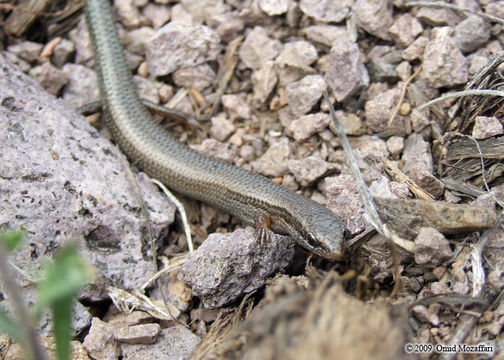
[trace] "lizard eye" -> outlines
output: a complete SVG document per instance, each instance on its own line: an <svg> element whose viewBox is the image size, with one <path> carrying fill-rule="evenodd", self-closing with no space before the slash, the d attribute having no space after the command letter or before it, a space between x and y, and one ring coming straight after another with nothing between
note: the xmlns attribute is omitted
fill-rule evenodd
<svg viewBox="0 0 504 360"><path fill-rule="evenodd" d="M312 247L314 248L317 247L318 242L317 242L315 238L312 234L308 234L306 238L307 243Z"/></svg>

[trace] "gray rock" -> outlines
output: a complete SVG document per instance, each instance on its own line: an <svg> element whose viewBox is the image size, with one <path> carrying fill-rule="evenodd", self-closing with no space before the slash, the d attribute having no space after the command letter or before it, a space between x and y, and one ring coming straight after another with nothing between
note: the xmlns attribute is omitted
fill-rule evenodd
<svg viewBox="0 0 504 360"><path fill-rule="evenodd" d="M399 136L391 136L386 142L387 148L393 158L398 159L404 147L404 138Z"/></svg>
<svg viewBox="0 0 504 360"><path fill-rule="evenodd" d="M72 106L76 108L92 102L100 100L99 88L96 73L92 70L82 65L68 63L63 66L63 71L69 79L63 94L63 99Z"/></svg>
<svg viewBox="0 0 504 360"><path fill-rule="evenodd" d="M456 43L451 36L452 32L452 28L446 27L441 28L436 28L432 29L432 38L425 48L423 65L421 77L426 79L427 83L434 88L446 87L450 87L461 84L465 84L468 79L468 63L466 59L458 48Z"/></svg>
<svg viewBox="0 0 504 360"><path fill-rule="evenodd" d="M207 64L200 64L202 65L191 67L187 67L176 70L173 74L173 80L175 84L181 87L185 87L189 89L194 88L202 91L207 88L214 84L216 77L215 71Z"/></svg>
<svg viewBox="0 0 504 360"><path fill-rule="evenodd" d="M440 198L444 193L444 184L425 168L421 166L414 166L408 170L407 175L417 183L421 188L425 190L430 194L436 199Z"/></svg>
<svg viewBox="0 0 504 360"><path fill-rule="evenodd" d="M278 54L282 46L281 42L275 39L271 39L266 31L263 27L256 26L248 33L239 51L239 56L242 62L248 67L254 69L258 69L268 61L274 59Z"/></svg>
<svg viewBox="0 0 504 360"><path fill-rule="evenodd" d="M134 0L115 0L114 3L115 9L121 20L121 23L126 27L131 28L135 28L148 23L146 18L142 15L137 6L134 2Z"/></svg>
<svg viewBox="0 0 504 360"><path fill-rule="evenodd" d="M490 39L491 33L491 25L489 22L477 15L472 15L458 24L455 28L454 35L454 39L460 50L466 53L476 50L486 43Z"/></svg>
<svg viewBox="0 0 504 360"><path fill-rule="evenodd" d="M423 54L426 46L429 42L428 38L424 36L421 36L414 41L403 51L401 55L404 60L411 61L422 57Z"/></svg>
<svg viewBox="0 0 504 360"><path fill-rule="evenodd" d="M270 146L266 152L257 160L252 163L252 167L255 171L267 176L271 176L275 177L285 175L288 171L286 160L290 157L291 153L291 148L288 139L282 137L282 139Z"/></svg>
<svg viewBox="0 0 504 360"><path fill-rule="evenodd" d="M329 124L331 120L329 115L324 113L319 113L315 114L310 114L302 116L294 120L289 123L286 129L287 133L292 136L295 140L300 142L305 141L314 134L319 132L325 129Z"/></svg>
<svg viewBox="0 0 504 360"><path fill-rule="evenodd" d="M194 295L199 297L206 308L215 308L224 305L264 285L267 278L290 263L294 254L294 241L288 237L271 233L270 239L261 244L256 240L254 228L248 227L228 234L212 233L205 241L191 256L189 260L180 268L179 278L191 287Z"/></svg>
<svg viewBox="0 0 504 360"><path fill-rule="evenodd" d="M155 34L155 30L150 27L145 26L143 27L137 28L126 33L124 37L124 45L125 49L131 53L142 56L144 56L146 51L145 46L149 38Z"/></svg>
<svg viewBox="0 0 504 360"><path fill-rule="evenodd" d="M433 174L433 161L430 146L428 142L423 139L422 135L418 134L411 134L405 141L403 153L402 158L403 164L404 162L403 172L408 173L412 168L417 167L422 167L426 169L429 173Z"/></svg>
<svg viewBox="0 0 504 360"><path fill-rule="evenodd" d="M268 98L275 87L278 81L278 77L275 68L274 62L270 60L265 62L258 70L254 71L252 77L253 93L253 101L255 104L262 105Z"/></svg>
<svg viewBox="0 0 504 360"><path fill-rule="evenodd" d="M414 242L415 244L415 262L418 264L425 265L433 268L441 264L452 257L453 253L450 247L449 242L440 232L433 228L422 227L419 232Z"/></svg>
<svg viewBox="0 0 504 360"><path fill-rule="evenodd" d="M51 57L51 61L56 67L61 68L64 64L68 62L75 52L75 44L71 41L66 39L62 39L54 48Z"/></svg>
<svg viewBox="0 0 504 360"><path fill-rule="evenodd" d="M365 113L366 123L373 133L379 133L387 131L387 134L402 136L406 135L405 117L399 114L397 114L391 126L388 125L389 119L393 112L399 100L401 92L400 88L397 87L381 92L367 101L365 105Z"/></svg>
<svg viewBox="0 0 504 360"><path fill-rule="evenodd" d="M217 139L219 141L225 141L236 129L232 122L226 117L225 113L220 113L215 116L211 118L211 125L210 132L213 138Z"/></svg>
<svg viewBox="0 0 504 360"><path fill-rule="evenodd" d="M139 360L152 359L175 360L184 359L188 358L193 350L200 341L201 339L184 326L180 325L167 328L162 330L160 335L156 343L151 345L133 344L121 344L122 360Z"/></svg>
<svg viewBox="0 0 504 360"><path fill-rule="evenodd" d="M323 22L340 22L345 19L350 9L353 5L353 0L342 0L338 1L326 0L301 0L299 6L302 12L318 21Z"/></svg>
<svg viewBox="0 0 504 360"><path fill-rule="evenodd" d="M369 84L369 76L367 70L361 61L360 56L360 50L356 44L347 39L342 39L333 43L330 53L330 60L329 68L324 78L331 89L337 101L342 101Z"/></svg>
<svg viewBox="0 0 504 360"><path fill-rule="evenodd" d="M114 334L115 340L122 343L131 344L153 344L157 341L158 336L161 332L161 328L159 324L155 323L149 323L145 324L140 324L128 326L122 326L115 329Z"/></svg>
<svg viewBox="0 0 504 360"><path fill-rule="evenodd" d="M302 31L310 41L317 42L325 45L331 47L336 40L349 36L346 27L342 26L322 25L313 25L302 29Z"/></svg>
<svg viewBox="0 0 504 360"><path fill-rule="evenodd" d="M158 29L169 21L171 16L170 8L169 7L151 3L148 3L143 10L143 15L151 22L154 29Z"/></svg>
<svg viewBox="0 0 504 360"><path fill-rule="evenodd" d="M12 261L21 269L39 268L43 260L64 242L70 239L77 242L81 254L97 267L108 280L125 289L139 288L153 273L153 265L150 259L145 220L128 172L124 168L126 162L115 146L101 137L84 119L65 103L56 99L42 90L40 86L9 64L0 55L0 65L5 76L0 77L0 86L3 90L0 111L0 136L2 147L0 166L0 187L3 194L8 194L0 204L0 224L9 228L24 226L28 233L27 242L32 245L17 253ZM173 209L168 201L161 196L154 185L140 174L137 178L142 196L146 202L155 238L164 235L173 219Z"/></svg>
<svg viewBox="0 0 504 360"><path fill-rule="evenodd" d="M223 95L221 99L223 107L232 119L249 119L251 115L251 109L246 99L246 94L244 93L242 94L233 94Z"/></svg>
<svg viewBox="0 0 504 360"><path fill-rule="evenodd" d="M453 10L445 8L441 8L421 7L418 12L416 16L424 23L431 26L454 26L460 22L461 18Z"/></svg>
<svg viewBox="0 0 504 360"><path fill-rule="evenodd" d="M288 84L285 89L287 101L292 115L295 116L300 116L309 112L320 99L324 90L326 89L326 85L324 79L321 75L309 75L298 81Z"/></svg>
<svg viewBox="0 0 504 360"><path fill-rule="evenodd" d="M388 0L357 0L353 8L356 24L370 34L385 40L390 40L391 38L388 30L393 25L392 10L392 1Z"/></svg>
<svg viewBox="0 0 504 360"><path fill-rule="evenodd" d="M283 49L275 60L276 70L279 78L280 84L285 85L298 80L309 74L314 74L315 70L310 65L316 61L318 57L317 49L310 43L306 41L293 41L285 44Z"/></svg>
<svg viewBox="0 0 504 360"><path fill-rule="evenodd" d="M140 98L144 99L157 104L159 101L159 96L157 88L153 82L141 76L136 75L132 78L136 86L137 92Z"/></svg>
<svg viewBox="0 0 504 360"><path fill-rule="evenodd" d="M238 149L234 146L218 141L214 139L205 139L198 145L191 144L190 147L192 149L208 156L228 162L235 162L238 158Z"/></svg>
<svg viewBox="0 0 504 360"><path fill-rule="evenodd" d="M288 167L290 172L294 175L297 182L302 186L308 186L312 184L329 173L330 172L334 172L334 170L338 168L337 164L327 162L322 159L318 156L312 156L299 160L292 159L288 161Z"/></svg>
<svg viewBox="0 0 504 360"><path fill-rule="evenodd" d="M206 26L194 23L190 24L173 21L157 30L155 35L151 37L146 46L146 58L151 75L156 77L167 75L180 68L200 65L210 60L215 60L222 48L218 34L213 30Z"/></svg>
<svg viewBox="0 0 504 360"><path fill-rule="evenodd" d="M289 0L259 0L259 5L260 9L270 16L274 16L283 14L287 12L289 3Z"/></svg>
<svg viewBox="0 0 504 360"><path fill-rule="evenodd" d="M58 95L62 88L68 81L68 77L65 72L55 67L48 62L46 62L40 66L40 73L38 77L38 81L41 86L52 95Z"/></svg>
<svg viewBox="0 0 504 360"><path fill-rule="evenodd" d="M405 13L397 18L394 22L394 24L389 28L389 32L393 40L400 45L405 47L410 45L415 39L419 35L423 32L423 28L420 22L414 17L409 13Z"/></svg>
<svg viewBox="0 0 504 360"><path fill-rule="evenodd" d="M20 58L30 63L35 63L40 60L39 57L41 50L42 52L43 45L39 43L29 41L25 41L18 44L12 45L7 48L7 51L16 55Z"/></svg>
<svg viewBox="0 0 504 360"><path fill-rule="evenodd" d="M92 46L89 34L84 17L83 15L79 21L77 27L73 29L69 32L69 37L75 46L75 53L76 51L75 60L75 64L81 64L86 63L92 59L93 59L93 53Z"/></svg>
<svg viewBox="0 0 504 360"><path fill-rule="evenodd" d="M117 360L120 354L120 349L114 337L114 330L112 326L96 317L94 317L89 332L85 338L83 343L84 347L90 356L95 359L112 360Z"/></svg>
<svg viewBox="0 0 504 360"><path fill-rule="evenodd" d="M474 126L472 132L472 136L476 139L486 139L495 136L502 135L504 132L502 123L500 122L498 118L494 116L492 117L480 116L476 116Z"/></svg>

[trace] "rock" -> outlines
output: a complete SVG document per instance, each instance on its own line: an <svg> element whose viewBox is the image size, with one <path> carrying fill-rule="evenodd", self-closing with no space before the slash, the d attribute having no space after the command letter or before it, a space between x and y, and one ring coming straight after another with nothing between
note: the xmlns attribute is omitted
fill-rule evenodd
<svg viewBox="0 0 504 360"><path fill-rule="evenodd" d="M93 53L91 41L84 17L82 16L76 28L72 29L69 33L69 38L75 46L75 58L74 62L77 64L84 64L93 59Z"/></svg>
<svg viewBox="0 0 504 360"><path fill-rule="evenodd" d="M341 39L340 41L336 41L331 48L329 62L330 60L329 68L325 76L325 80L332 90L337 101L343 101L356 92L369 84L369 76L365 67L360 59L360 52L358 46L354 43L347 39Z"/></svg>
<svg viewBox="0 0 504 360"><path fill-rule="evenodd" d="M121 344L122 360L164 359L171 360L188 358L200 340L198 336L194 335L189 329L182 325L176 325L162 330L160 335L156 343L151 345L137 344Z"/></svg>
<svg viewBox="0 0 504 360"><path fill-rule="evenodd" d="M204 63L207 61L216 59L222 48L218 34L209 27L195 23L191 24L171 21L170 23L157 30L155 35L146 43L146 59L152 76L162 76L167 75L181 68L196 66Z"/></svg>
<svg viewBox="0 0 504 360"><path fill-rule="evenodd" d="M477 15L472 15L458 24L455 28L453 37L460 50L467 53L476 50L482 46L490 39L491 33L491 25L489 22Z"/></svg>
<svg viewBox="0 0 504 360"><path fill-rule="evenodd" d="M384 40L390 40L391 38L388 29L393 25L392 10L392 1L388 0L357 0L353 8L356 24L369 33Z"/></svg>
<svg viewBox="0 0 504 360"><path fill-rule="evenodd" d="M424 23L433 27L438 26L454 26L458 24L461 20L457 13L450 9L445 8L441 8L421 7L418 12L416 16Z"/></svg>
<svg viewBox="0 0 504 360"><path fill-rule="evenodd" d="M182 266L179 273L179 278L191 287L194 295L199 297L206 308L214 308L222 306L264 285L266 279L277 271L287 266L290 262L294 254L294 243L290 238L271 233L269 241L260 244L256 238L254 228L248 227L228 234L212 233Z"/></svg>
<svg viewBox="0 0 504 360"><path fill-rule="evenodd" d="M286 13L288 9L289 1L287 0L259 0L259 5L260 9L270 16L275 16L280 15Z"/></svg>
<svg viewBox="0 0 504 360"><path fill-rule="evenodd" d="M413 200L391 199L375 198L375 203L379 209L384 209L379 213L382 220L389 223L394 229L403 229L407 228L409 232L419 232L421 227L428 227L433 228L444 234L462 234L482 230L493 226L493 223L497 217L495 210L488 208L462 204L453 204L441 201L421 200Z"/></svg>
<svg viewBox="0 0 504 360"><path fill-rule="evenodd" d="M328 174L329 172L333 172L338 166L335 164L326 162L318 156L312 156L299 160L292 159L288 160L288 168L291 173L295 176L297 182L302 186L308 186L312 184Z"/></svg>
<svg viewBox="0 0 504 360"><path fill-rule="evenodd" d="M356 186L355 180L352 175L345 174L341 174L333 177L328 177L324 179L325 194L327 198L327 207L339 217L345 226L345 230L350 237L360 233L366 228L366 222L364 216L364 212L361 198Z"/></svg>
<svg viewBox="0 0 504 360"><path fill-rule="evenodd" d="M331 47L336 40L343 38L350 38L345 26L319 25L313 25L302 29L302 31L310 41L315 42Z"/></svg>
<svg viewBox="0 0 504 360"><path fill-rule="evenodd" d="M351 136L362 135L366 132L362 121L360 117L352 113L347 114L339 111L337 111L337 115L344 130L346 134ZM330 128L332 125L332 123L330 123Z"/></svg>
<svg viewBox="0 0 504 360"><path fill-rule="evenodd" d="M74 107L76 108L100 100L99 88L96 73L92 70L82 65L68 63L63 66L63 71L69 79L63 94L63 99Z"/></svg>
<svg viewBox="0 0 504 360"><path fill-rule="evenodd" d="M286 86L286 97L292 115L297 117L307 113L315 106L322 96L323 92L326 88L326 85L324 79L321 75L309 75L298 81L291 83Z"/></svg>
<svg viewBox="0 0 504 360"><path fill-rule="evenodd" d="M274 62L270 60L265 62L258 70L254 71L252 77L253 93L253 99L254 103L260 105L264 104L269 97L274 88L275 88L278 81L278 77L275 68Z"/></svg>
<svg viewBox="0 0 504 360"><path fill-rule="evenodd" d="M225 141L236 129L232 122L228 119L224 113L219 113L219 114L211 118L211 125L210 132L211 136L219 141Z"/></svg>
<svg viewBox="0 0 504 360"><path fill-rule="evenodd" d="M487 3L485 8L485 12L490 15L496 16L500 18L504 18L504 5L503 3L499 1L494 1L496 2L491 2Z"/></svg>
<svg viewBox="0 0 504 360"><path fill-rule="evenodd" d="M205 22L209 26L213 28L218 25L219 21L216 21L216 18L218 18L224 13L229 11L229 7L226 3L225 5L223 0L182 0L181 3L185 9L192 17L194 21L200 23Z"/></svg>
<svg viewBox="0 0 504 360"><path fill-rule="evenodd" d="M401 46L406 47L410 45L415 39L419 35L423 32L423 28L420 22L414 17L410 13L406 13L401 15L395 20L393 25L389 29L389 33L393 40Z"/></svg>
<svg viewBox="0 0 504 360"><path fill-rule="evenodd" d="M121 20L121 22L125 27L132 28L136 28L142 25L147 25L147 19L142 15L137 7L134 3L134 0L115 0L114 3L115 8Z"/></svg>
<svg viewBox="0 0 504 360"><path fill-rule="evenodd" d="M156 32L155 30L150 27L144 26L143 27L137 28L126 33L124 37L124 46L127 51L137 55L143 56L145 55L146 47L145 45L148 41Z"/></svg>
<svg viewBox="0 0 504 360"><path fill-rule="evenodd" d="M483 116L476 116L474 126L472 132L472 136L476 139L480 140L489 138L495 136L502 135L504 132L502 123L495 116L491 117Z"/></svg>
<svg viewBox="0 0 504 360"><path fill-rule="evenodd" d="M65 72L55 67L48 62L41 65L40 72L38 79L39 84L47 91L51 94L57 96L63 87L68 82L68 78Z"/></svg>
<svg viewBox="0 0 504 360"><path fill-rule="evenodd" d="M189 147L207 156L222 160L226 162L233 162L238 159L237 148L229 144L224 143L218 141L214 139L204 139L201 144L197 145L190 145Z"/></svg>
<svg viewBox="0 0 504 360"><path fill-rule="evenodd" d="M387 148L393 158L398 159L404 147L404 139L403 137L395 136L391 136L386 142Z"/></svg>
<svg viewBox="0 0 504 360"><path fill-rule="evenodd" d="M394 88L381 92L367 101L365 105L365 110L366 124L373 133L379 133L386 132L391 135L403 136L406 135L405 117L399 114L396 115L393 123L389 126L389 120L400 98L401 90L398 86Z"/></svg>
<svg viewBox="0 0 504 360"><path fill-rule="evenodd" d="M401 170L405 173L408 174L410 170L415 167L422 167L432 174L433 172L433 161L429 143L423 139L422 135L418 134L411 134L405 141L402 159L404 166Z"/></svg>
<svg viewBox="0 0 504 360"><path fill-rule="evenodd" d="M0 345L2 346L1 356L6 360L26 360L26 349L19 343L12 343L8 338L5 344L0 341ZM90 360L90 359L85 349L80 341L73 340L75 341L70 341L70 349L71 353L70 358L73 360ZM54 337L39 336L40 344L45 351L49 359L57 359L56 350L56 345Z"/></svg>
<svg viewBox="0 0 504 360"><path fill-rule="evenodd" d="M211 86L212 86L216 78L216 74L212 67L207 64L202 64L197 66L191 67L186 67L176 70L173 74L173 80L176 85L187 88L187 89L194 88L202 91Z"/></svg>
<svg viewBox="0 0 504 360"><path fill-rule="evenodd" d="M18 44L12 45L7 48L7 51L16 55L20 58L30 63L35 63L39 61L39 56L42 50L43 45L39 43L29 41L25 41Z"/></svg>
<svg viewBox="0 0 504 360"><path fill-rule="evenodd" d="M429 85L435 88L446 87L452 87L456 85L465 84L468 79L468 62L458 48L455 40L451 37L452 29L447 26L442 28L436 28L432 29L432 38L425 48L423 65L421 75L426 80Z"/></svg>
<svg viewBox="0 0 504 360"><path fill-rule="evenodd" d="M345 19L350 9L353 5L353 0L343 0L339 1L323 0L301 0L299 6L301 11L308 16L313 18L317 21L324 22L334 22L338 23Z"/></svg>
<svg viewBox="0 0 504 360"><path fill-rule="evenodd" d="M120 352L119 347L114 338L114 327L100 320L98 317L93 318L91 327L83 342L83 346L91 357L95 359L112 360L118 359Z"/></svg>
<svg viewBox="0 0 504 360"><path fill-rule="evenodd" d="M287 162L291 154L291 148L288 139L282 138L277 142L270 146L268 150L258 159L252 163L252 167L254 171L262 174L268 176L276 177L285 175L288 171Z"/></svg>
<svg viewBox="0 0 504 360"><path fill-rule="evenodd" d="M251 110L249 105L246 100L246 94L245 93L241 94L235 94L223 95L221 99L223 107L232 119L249 119L251 115Z"/></svg>
<svg viewBox="0 0 504 360"><path fill-rule="evenodd" d="M39 85L10 65L0 55L0 65L5 76L0 78L4 106L0 108L0 140L2 147L0 166L0 188L10 195L0 205L0 223L9 228L24 227L28 232L27 243L33 244L17 253L12 260L22 270L35 269L41 266L42 261L69 239L76 241L81 254L97 267L106 278L126 289L138 288L153 275L153 265L144 249L145 221L129 174L124 168L126 162L115 146L101 137L85 120L63 101L59 101L41 89ZM164 236L173 220L173 209L170 204L144 175L139 174L136 178L143 198L150 213L150 220L155 238ZM8 109L6 99L11 99L12 104Z"/></svg>
<svg viewBox="0 0 504 360"><path fill-rule="evenodd" d="M153 82L141 76L136 75L132 77L136 86L137 92L140 98L147 100L158 105L159 101L159 96L157 88Z"/></svg>
<svg viewBox="0 0 504 360"><path fill-rule="evenodd" d="M223 42L228 43L238 36L242 33L245 26L244 21L238 18L231 13L227 13L226 18L221 21L217 27L216 30Z"/></svg>
<svg viewBox="0 0 504 360"><path fill-rule="evenodd" d="M433 268L441 264L453 256L453 252L450 247L449 242L443 235L434 228L422 227L419 232L414 242L415 244L415 261L417 264L426 265Z"/></svg>
<svg viewBox="0 0 504 360"><path fill-rule="evenodd" d="M435 199L439 199L444 193L444 184L431 173L424 167L420 166L414 166L408 170L407 175L413 180L424 190L431 194Z"/></svg>
<svg viewBox="0 0 504 360"><path fill-rule="evenodd" d="M156 323L150 323L146 324L141 324L128 326L124 326L117 328L114 332L114 336L117 341L122 343L131 344L154 344L156 341L158 336L161 332L161 327Z"/></svg>
<svg viewBox="0 0 504 360"><path fill-rule="evenodd" d="M51 59L51 63L55 65L56 67L61 68L65 63L69 62L71 58L75 52L75 44L71 41L66 39L62 39L54 48L52 52Z"/></svg>
<svg viewBox="0 0 504 360"><path fill-rule="evenodd" d="M151 22L154 29L158 29L168 22L171 16L170 8L169 7L151 3L148 3L143 10L143 15Z"/></svg>
<svg viewBox="0 0 504 360"><path fill-rule="evenodd" d="M426 46L429 42L428 38L424 36L421 36L415 40L403 51L401 55L404 60L411 61L415 60L422 57L423 54Z"/></svg>
<svg viewBox="0 0 504 360"><path fill-rule="evenodd" d="M276 70L279 77L280 84L285 85L301 79L302 78L307 75L315 73L315 70L309 66L317 60L318 56L316 48L310 43L306 41L293 41L285 44L283 49L275 60Z"/></svg>
<svg viewBox="0 0 504 360"><path fill-rule="evenodd" d="M256 26L248 33L239 51L239 56L242 62L248 67L254 69L258 69L268 61L274 59L278 54L282 46L281 42L275 39L271 39L266 31L263 27Z"/></svg>
<svg viewBox="0 0 504 360"><path fill-rule="evenodd" d="M329 124L331 120L329 115L324 113L318 113L316 114L310 114L302 116L294 120L289 123L286 129L287 134L291 135L297 142L306 141L310 137L315 134L325 129Z"/></svg>

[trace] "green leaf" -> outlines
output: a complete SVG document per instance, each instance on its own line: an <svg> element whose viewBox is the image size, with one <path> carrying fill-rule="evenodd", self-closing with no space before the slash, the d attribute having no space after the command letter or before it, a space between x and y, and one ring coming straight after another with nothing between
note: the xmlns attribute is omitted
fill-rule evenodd
<svg viewBox="0 0 504 360"><path fill-rule="evenodd" d="M0 240L4 246L7 251L12 251L20 249L22 247L24 238L26 233L26 230L20 228L20 229L1 231L0 234Z"/></svg>
<svg viewBox="0 0 504 360"><path fill-rule="evenodd" d="M61 248L52 263L46 263L44 267L42 279L38 285L38 294L37 309L36 313L39 314L42 308L51 305L64 299L74 297L80 288L92 280L94 273L94 269L78 252L75 244L68 244Z"/></svg>
<svg viewBox="0 0 504 360"><path fill-rule="evenodd" d="M66 297L54 302L51 307L53 315L54 329L54 334L56 345L57 360L66 360L70 359L71 351L70 345L72 329L71 330L72 310L74 300L73 297Z"/></svg>
<svg viewBox="0 0 504 360"><path fill-rule="evenodd" d="M3 307L0 306L0 332L4 332L12 338L22 343L26 344L26 338L25 334L19 324L11 318L9 314L5 311Z"/></svg>

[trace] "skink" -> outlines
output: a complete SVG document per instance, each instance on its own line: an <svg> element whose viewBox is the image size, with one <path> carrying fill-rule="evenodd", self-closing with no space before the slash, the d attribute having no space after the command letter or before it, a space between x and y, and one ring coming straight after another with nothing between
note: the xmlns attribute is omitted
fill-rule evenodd
<svg viewBox="0 0 504 360"><path fill-rule="evenodd" d="M105 123L115 141L126 156L148 174L158 179L174 191L216 207L239 218L245 223L253 225L256 216L266 216L271 223L271 230L278 233L290 235L303 247L325 258L336 259L342 256L343 229L338 218L327 208L313 201L274 183L265 177L217 160L206 157L184 146L162 127L156 123L139 99L117 32L108 0L88 0L86 7L86 19L94 50L95 68L98 75L100 91L104 107Z"/></svg>

